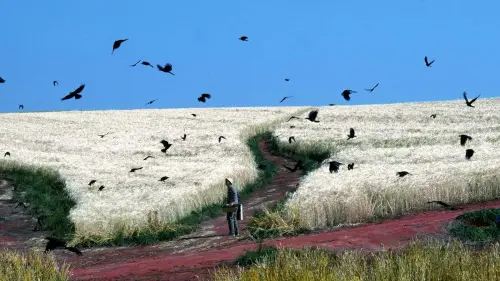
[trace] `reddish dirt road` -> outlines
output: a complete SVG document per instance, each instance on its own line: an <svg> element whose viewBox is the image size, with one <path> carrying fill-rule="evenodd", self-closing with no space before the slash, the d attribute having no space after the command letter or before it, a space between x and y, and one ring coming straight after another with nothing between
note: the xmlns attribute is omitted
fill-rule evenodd
<svg viewBox="0 0 500 281"><path fill-rule="evenodd" d="M255 249L258 244L244 237L226 237L228 228L225 216L221 217L204 223L199 231L175 241L164 242L156 245L140 247L99 248L83 249L84 255L79 257L65 251L55 251L57 261L69 263L72 267L73 280L195 280L208 279L212 271L221 264L229 263L247 250ZM353 249L380 250L382 245L386 247L402 247L413 238L446 237L445 226L458 215L467 211L487 208L500 207L500 201L481 204L471 204L458 211L427 211L377 223L340 229L327 232L265 241L264 245L290 246L294 247L315 246L330 249ZM270 203L284 197L286 192L294 189L299 179L299 174L280 169L273 179L271 184L258 191L243 203L245 207L245 214L248 215L262 203ZM0 247L15 248L26 248L29 244L15 237L15 231L9 230L1 220L0 234L8 234L9 243L1 243ZM267 158L278 166L295 164L288 159L270 155L266 142L261 142L259 146ZM239 223L242 235L246 227L247 218ZM34 223L27 223L31 229Z"/></svg>

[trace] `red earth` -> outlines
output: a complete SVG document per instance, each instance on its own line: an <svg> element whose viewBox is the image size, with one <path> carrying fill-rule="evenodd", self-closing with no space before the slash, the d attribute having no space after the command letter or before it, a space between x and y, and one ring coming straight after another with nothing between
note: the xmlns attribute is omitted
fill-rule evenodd
<svg viewBox="0 0 500 281"><path fill-rule="evenodd" d="M216 219L203 223L201 229L195 233L180 238L174 241L163 242L151 246L137 247L99 248L83 249L83 256L76 256L63 250L54 251L57 261L71 264L73 280L205 280L210 279L210 273L223 264L229 264L246 251L256 249L258 244L247 237L245 233L247 218L239 222L242 235L235 237L226 236L228 228L224 215ZM452 211L438 210L422 212L380 222L352 227L347 227L320 233L266 240L262 245L288 246L299 248L306 246L315 246L333 250L360 249L376 251L384 247L400 248L413 239L440 238L448 237L444 227L459 214L473 210L500 207L500 201L459 206L464 209ZM272 182L255 193L247 200L243 201L245 214L250 214L262 204L269 204L283 198L288 191L294 190L300 178L299 172L291 173L285 169L279 169ZM42 242L34 243L37 239L28 238L44 237L39 233L30 231L35 225L24 217L23 221L16 224L0 219L0 247L20 249L25 249L32 245L43 246ZM280 168L282 165L293 166L293 162L286 158L270 155L266 141L262 141L258 144L266 157ZM14 209L15 204L11 202L8 209L5 202L0 202L0 218L13 218L23 212L22 208ZM17 231L23 235L16 236ZM20 229L24 225L25 229Z"/></svg>

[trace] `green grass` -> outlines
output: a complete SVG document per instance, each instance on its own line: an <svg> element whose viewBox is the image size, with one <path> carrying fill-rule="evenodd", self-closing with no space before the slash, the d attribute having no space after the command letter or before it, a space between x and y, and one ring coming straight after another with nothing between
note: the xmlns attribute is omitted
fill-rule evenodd
<svg viewBox="0 0 500 281"><path fill-rule="evenodd" d="M299 221L293 218L285 219L283 215L284 207L287 200L293 192L290 192L287 197L280 200L271 207L261 210L256 211L249 221L247 228L252 237L259 241L264 239L282 236L292 236L309 233L311 231L299 226ZM275 155L283 156L297 161L301 160L303 163L302 177L306 175L310 172L318 168L323 161L331 156L331 148L324 146L312 146L311 149L296 151L293 146L283 146L278 143L277 138L273 136L270 138L269 145L270 152Z"/></svg>
<svg viewBox="0 0 500 281"><path fill-rule="evenodd" d="M9 161L0 161L0 178L7 179L13 182L16 187L14 190L13 199L17 202L24 202L29 203L28 212L35 217L43 216L45 217L42 221L43 230L48 230L55 236L66 239L69 238L74 231L74 225L68 218L69 211L75 206L75 202L66 191L65 187L65 183L59 173L49 169L23 165Z"/></svg>
<svg viewBox="0 0 500 281"><path fill-rule="evenodd" d="M181 219L174 224L164 224L159 221L154 214L150 214L149 222L149 226L134 232L130 235L126 236L122 230L118 230L115 235L114 239L103 241L98 237L93 237L77 242L81 246L91 246L95 245L106 246L129 245L145 245L154 243L160 241L172 240L181 236L192 233L197 230L203 221L221 216L224 214L221 209L224 201L223 197L219 203L208 205L199 210L193 211L187 216ZM266 159L263 154L259 149L259 142L272 136L271 132L265 132L248 139L247 144L253 154L257 165L265 165L265 169L261 170L257 179L253 182L244 186L239 193L242 201L255 191L269 183L276 172L276 168L274 164Z"/></svg>
<svg viewBox="0 0 500 281"><path fill-rule="evenodd" d="M69 268L66 264L59 267L52 253L46 254L39 252L35 252L31 251L26 253L21 253L10 251L5 251L0 253L0 280L11 280L34 281L46 280L55 281L66 281L70 280L70 275Z"/></svg>
<svg viewBox="0 0 500 281"><path fill-rule="evenodd" d="M500 244L495 244L482 251L477 251L467 247L459 242L455 241L451 243L427 242L413 242L407 247L400 251L395 251L388 249L375 253L369 253L358 251L349 251L333 253L323 249L313 248L306 248L299 250L288 248L280 248L266 251L270 254L260 258L253 256L251 260L256 262L248 269L223 267L217 270L214 275L213 281L305 281L313 280L318 281L424 281L450 281L455 280L466 281L470 280L481 281L500 280Z"/></svg>
<svg viewBox="0 0 500 281"><path fill-rule="evenodd" d="M462 240L475 243L486 243L494 241L500 241L500 227L496 227L495 218L500 215L500 208L495 209L485 209L464 213L456 217L456 219L452 222L448 228L449 233Z"/></svg>
<svg viewBox="0 0 500 281"><path fill-rule="evenodd" d="M267 246L263 247L260 243L258 247L255 251L250 250L236 259L235 264L244 267L250 267L265 260L269 260L274 261L277 253L277 248L272 246Z"/></svg>

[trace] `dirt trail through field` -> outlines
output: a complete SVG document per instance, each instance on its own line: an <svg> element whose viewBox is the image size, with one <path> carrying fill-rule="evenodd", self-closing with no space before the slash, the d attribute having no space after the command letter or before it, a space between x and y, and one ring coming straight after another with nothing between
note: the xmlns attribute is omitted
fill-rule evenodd
<svg viewBox="0 0 500 281"><path fill-rule="evenodd" d="M227 237L228 227L224 215L216 219L205 222L199 231L176 240L143 247L98 248L84 249L84 256L79 257L62 250L55 251L57 261L70 263L74 280L199 280L210 277L210 271L223 264L228 264L247 250L254 249L259 245L244 237ZM363 249L373 251L380 250L382 245L386 247L398 247L406 245L413 238L446 237L445 226L458 215L467 211L487 208L500 207L500 201L467 205L462 210L450 211L431 211L408 215L397 219L388 220L378 223L345 228L326 232L295 237L266 240L265 245L276 245L297 247L314 246L330 249ZM299 172L293 173L280 168L270 184L252 195L249 199L242 202L245 206L245 215L251 214L252 210L264 203L270 203L284 197L286 192L294 189L299 179ZM280 167L284 165L294 165L293 161L280 157L270 155L267 145L263 140L259 145L266 158ZM27 246L20 239L5 245L9 248L22 248ZM248 216L240 223L240 233L244 233ZM7 225L0 227L0 234L6 233ZM11 235L15 235L15 231L10 231ZM30 223L29 230L34 226Z"/></svg>

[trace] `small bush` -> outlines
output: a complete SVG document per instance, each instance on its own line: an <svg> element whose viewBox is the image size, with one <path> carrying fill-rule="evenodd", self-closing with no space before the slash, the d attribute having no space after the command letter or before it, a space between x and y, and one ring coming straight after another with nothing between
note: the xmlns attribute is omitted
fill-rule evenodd
<svg viewBox="0 0 500 281"><path fill-rule="evenodd" d="M495 209L486 209L464 213L456 217L456 219L452 222L448 228L449 232L456 237L465 241L477 243L485 243L493 241L500 241L500 227L496 223L496 217L500 215L500 207Z"/></svg>

